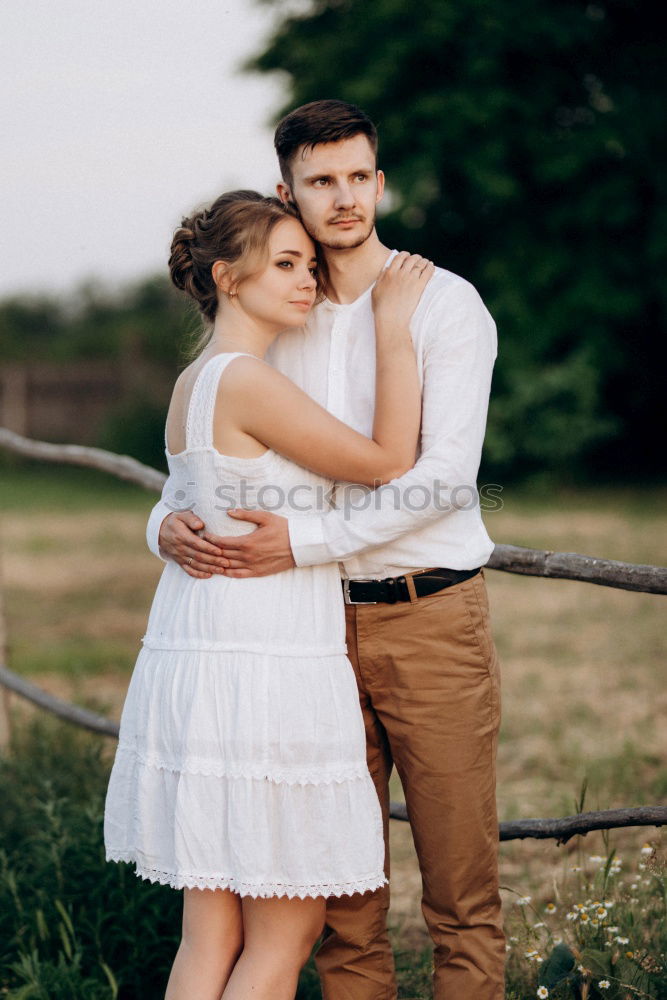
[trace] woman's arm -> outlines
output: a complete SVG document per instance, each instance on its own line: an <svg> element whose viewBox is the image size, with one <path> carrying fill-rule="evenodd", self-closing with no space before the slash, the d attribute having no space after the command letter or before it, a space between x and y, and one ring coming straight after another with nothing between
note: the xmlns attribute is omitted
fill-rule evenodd
<svg viewBox="0 0 667 1000"><path fill-rule="evenodd" d="M381 274L373 293L376 333L376 404L372 439L365 437L331 415L288 379L267 365L247 357L239 357L232 362L220 379L226 414L233 413L235 422L240 429L286 457L326 477L375 486L400 476L414 465L421 411L420 390L409 322L427 282L433 273L433 264L416 255L399 254Z"/></svg>
<svg viewBox="0 0 667 1000"><path fill-rule="evenodd" d="M398 254L380 274L373 290L372 297L376 336L376 377L373 440L396 459L396 470L388 479L395 479L414 466L421 419L421 392L409 323L426 284L434 272L434 265L423 258L403 252ZM367 482L362 479L337 476L350 482Z"/></svg>

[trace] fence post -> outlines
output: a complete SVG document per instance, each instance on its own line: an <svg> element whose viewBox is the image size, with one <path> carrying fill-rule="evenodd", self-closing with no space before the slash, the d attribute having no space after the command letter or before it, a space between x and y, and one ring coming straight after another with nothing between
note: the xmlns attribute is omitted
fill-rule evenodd
<svg viewBox="0 0 667 1000"><path fill-rule="evenodd" d="M11 740L10 692L6 686L0 684L0 751L5 750L8 746ZM7 631L4 604L1 539L0 535L0 663L7 663Z"/></svg>
<svg viewBox="0 0 667 1000"><path fill-rule="evenodd" d="M4 366L4 370L0 375L0 424L22 435L29 434L29 378L27 365L19 363Z"/></svg>

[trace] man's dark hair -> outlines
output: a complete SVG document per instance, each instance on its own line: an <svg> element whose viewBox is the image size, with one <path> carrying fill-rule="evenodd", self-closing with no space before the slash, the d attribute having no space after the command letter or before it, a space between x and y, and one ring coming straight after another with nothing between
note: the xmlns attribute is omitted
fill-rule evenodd
<svg viewBox="0 0 667 1000"><path fill-rule="evenodd" d="M378 140L376 127L369 117L355 105L338 100L329 99L310 102L292 111L279 122L274 137L274 143L283 179L288 185L292 183L291 164L296 153L302 146L305 152L319 144L337 142L362 134L366 135L377 157Z"/></svg>

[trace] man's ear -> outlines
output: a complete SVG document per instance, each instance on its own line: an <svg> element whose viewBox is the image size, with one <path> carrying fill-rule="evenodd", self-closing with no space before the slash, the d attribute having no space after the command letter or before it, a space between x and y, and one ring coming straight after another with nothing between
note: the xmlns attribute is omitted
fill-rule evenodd
<svg viewBox="0 0 667 1000"><path fill-rule="evenodd" d="M281 181L276 185L276 191L279 199L285 204L293 204L294 201L291 189L285 182Z"/></svg>
<svg viewBox="0 0 667 1000"><path fill-rule="evenodd" d="M381 201L384 193L385 183L385 176L383 170L377 170L377 185L376 204Z"/></svg>

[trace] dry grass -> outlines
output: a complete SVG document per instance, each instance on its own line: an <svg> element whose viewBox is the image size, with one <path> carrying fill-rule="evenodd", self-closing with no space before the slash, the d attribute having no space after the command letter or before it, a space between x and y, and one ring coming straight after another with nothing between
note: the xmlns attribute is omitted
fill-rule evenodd
<svg viewBox="0 0 667 1000"><path fill-rule="evenodd" d="M584 776L589 780L588 806L601 808L658 801L667 791L663 619L664 598L563 581L546 581L489 572L487 578L503 672L504 719L499 757L499 814L504 818L555 815L571 812ZM2 522L3 571L10 646L8 663L54 692L118 715L161 566L145 549L143 532L151 497L131 492L119 503L105 503L96 492L90 505L79 495L68 510L63 489L52 503L10 503ZM487 525L496 541L652 563L665 561L657 543L664 531L660 516L665 494L626 491L553 496L548 498L506 497L504 510L487 516ZM392 918L401 947L424 941L419 905L420 882L407 824L392 824L393 894ZM501 847L502 880L517 890L546 898L551 894L550 879L579 847L557 848L551 844L513 843ZM630 831L611 838L621 849L633 849L655 831ZM586 854L603 851L598 835L583 844Z"/></svg>

